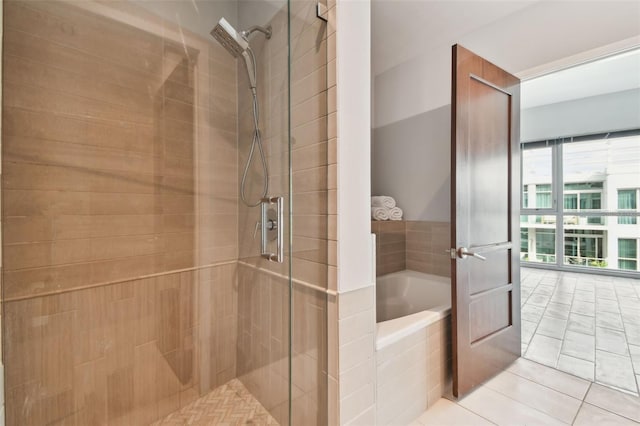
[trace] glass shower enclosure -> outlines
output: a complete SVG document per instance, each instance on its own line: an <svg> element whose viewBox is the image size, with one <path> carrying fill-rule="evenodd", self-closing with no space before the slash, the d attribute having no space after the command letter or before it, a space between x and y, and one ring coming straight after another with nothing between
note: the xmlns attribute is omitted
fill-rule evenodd
<svg viewBox="0 0 640 426"><path fill-rule="evenodd" d="M2 171L2 329L6 423L10 425L74 424L79 425L213 424L238 422L319 425L327 423L327 127L327 25L317 17L315 1L133 0L129 1L13 0L3 2Z"/></svg>

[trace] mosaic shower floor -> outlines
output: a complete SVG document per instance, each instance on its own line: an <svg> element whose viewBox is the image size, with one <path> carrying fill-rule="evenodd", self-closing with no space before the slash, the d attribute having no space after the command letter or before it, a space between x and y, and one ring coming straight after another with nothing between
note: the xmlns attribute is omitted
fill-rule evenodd
<svg viewBox="0 0 640 426"><path fill-rule="evenodd" d="M200 426L211 425L227 425L231 426L242 425L278 425L278 423L260 403L253 396L238 379L234 379L219 387L188 405L164 418L152 424L152 426L181 425L196 425Z"/></svg>

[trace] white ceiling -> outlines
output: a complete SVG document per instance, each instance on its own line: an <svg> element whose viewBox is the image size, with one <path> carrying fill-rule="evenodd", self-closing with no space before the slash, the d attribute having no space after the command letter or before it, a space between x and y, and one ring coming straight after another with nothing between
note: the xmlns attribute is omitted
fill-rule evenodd
<svg viewBox="0 0 640 426"><path fill-rule="evenodd" d="M453 0L372 0L372 62L373 74L377 75L393 67L435 47L444 44L453 45L469 33L540 1L540 0L519 1Z"/></svg>
<svg viewBox="0 0 640 426"><path fill-rule="evenodd" d="M517 73L581 51L581 49L602 46L640 34L640 1L635 0L393 0L372 0L372 74L376 76L396 66L440 47L461 43L512 72Z"/></svg>
<svg viewBox="0 0 640 426"><path fill-rule="evenodd" d="M528 108L547 104L551 104L569 100L640 88L640 49L631 51L577 66L523 82L521 88L522 92L521 103L522 108Z"/></svg>

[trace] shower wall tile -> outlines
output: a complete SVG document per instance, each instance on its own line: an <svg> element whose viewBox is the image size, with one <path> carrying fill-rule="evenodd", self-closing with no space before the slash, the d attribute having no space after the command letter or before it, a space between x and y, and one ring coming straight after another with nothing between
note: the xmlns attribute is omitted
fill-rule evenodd
<svg viewBox="0 0 640 426"><path fill-rule="evenodd" d="M289 3L291 43L291 88L289 93L287 77L287 14L285 8L272 19L273 36L267 43L256 37L252 45L258 60L258 93L260 101L261 125L269 166L269 195L284 195L286 207L292 206L292 246L283 265L260 260L258 241L253 235L260 211L239 204L239 239L240 243L238 376L245 385L282 425L288 421L286 402L287 387L286 357L288 300L287 265L290 258L293 283L292 340L292 424L317 425L327 424L327 294L316 288L327 288L329 281L335 286L335 270L330 270L329 239L329 186L328 159L326 27L316 16L315 3L307 1L294 1ZM251 102L243 69L239 69L238 98L239 112L239 164L244 165L247 160L253 128ZM253 200L260 196L262 172L255 158L247 185L248 193ZM291 122L291 147L288 143L288 118ZM289 94L291 101L291 117L287 116ZM270 310L281 314L276 317L267 318ZM289 165L293 172L289 182Z"/></svg>
<svg viewBox="0 0 640 426"><path fill-rule="evenodd" d="M145 424L163 416L236 376L238 215L237 198L236 63L223 48L123 2L103 3L91 12L92 2L5 1L2 153L4 205L2 211L6 268L3 273L6 318L3 339L7 365L7 424Z"/></svg>
<svg viewBox="0 0 640 426"><path fill-rule="evenodd" d="M6 302L5 309L8 337L5 341L6 363L12 367L7 370L7 424L48 424L56 422L67 424L146 424L187 404L202 394L235 377L235 356L237 316L236 264L172 274L24 300Z"/></svg>
<svg viewBox="0 0 640 426"><path fill-rule="evenodd" d="M8 231L3 247L6 253L5 296L10 299L85 287L234 259L237 255L237 209L236 82L234 61L223 49L188 33L187 38L195 47L181 47L168 39L66 3L47 1L5 1L3 128L3 189L6 203L2 218ZM125 9L159 28L163 35L163 22L155 18ZM196 83L205 96L195 96ZM173 30L165 25L166 34Z"/></svg>

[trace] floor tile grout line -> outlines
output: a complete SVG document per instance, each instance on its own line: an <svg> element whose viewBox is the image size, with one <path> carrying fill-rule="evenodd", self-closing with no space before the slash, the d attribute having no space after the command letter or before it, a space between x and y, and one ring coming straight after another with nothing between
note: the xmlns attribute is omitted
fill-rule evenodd
<svg viewBox="0 0 640 426"><path fill-rule="evenodd" d="M582 409L585 403L585 401L590 390L593 385L593 382L590 382L589 386L583 397L581 401L581 403L574 417L572 422L569 424L574 425L580 412Z"/></svg>
<svg viewBox="0 0 640 426"><path fill-rule="evenodd" d="M631 371L634 377L633 377L635 384L636 389L635 390L636 394L638 394L640 389L639 390L639 385L637 380L635 376L635 369L633 363L633 359L631 355L631 350L629 346L629 343L627 331L627 325L622 315L622 311L620 303L620 299L618 293L615 289L615 283L613 283L614 287L614 292L616 296L616 301L620 310L620 315L623 327L623 333L625 338L627 353L629 354L629 358L631 365Z"/></svg>
<svg viewBox="0 0 640 426"><path fill-rule="evenodd" d="M545 305L544 309L540 318L537 322L533 333L527 344L527 352L529 351L531 342L536 335L538 329L550 302L557 287L557 283L558 283L560 279L559 277L554 285L554 291ZM540 284L542 279L544 279L544 273L538 281L534 289L531 293L529 297L531 297ZM554 368L558 365L558 358L556 360ZM529 305L532 306L538 307L535 305ZM550 337L549 335L544 337ZM573 301L573 296L572 299ZM558 357L559 359L559 354Z"/></svg>
<svg viewBox="0 0 640 426"><path fill-rule="evenodd" d="M565 423L553 415L545 412L524 402L519 401L504 393L493 388L485 387L487 389L491 391L501 395L510 400L518 404L523 405L528 408L538 413L540 413L546 416L555 419L561 423ZM548 368L552 368L554 367L544 366ZM482 385L486 387L486 383ZM576 397L575 399L579 401Z"/></svg>
<svg viewBox="0 0 640 426"><path fill-rule="evenodd" d="M504 371L514 375L515 375L522 379L523 379L557 393L561 394L565 396L582 402L585 398L580 399L566 393L562 391L558 390L532 379L520 375L514 372L507 370ZM490 387L488 388L507 397L513 400L536 410L541 411L541 410L526 403L516 400L512 398L508 395L499 390ZM547 415L556 419L557 420L562 421L562 420L550 414L544 413ZM546 368L552 368L542 364L538 364ZM590 383L588 388L590 388L592 383ZM587 392L584 396L586 397ZM568 372L564 374L569 374ZM572 377L577 377L576 375Z"/></svg>
<svg viewBox="0 0 640 426"><path fill-rule="evenodd" d="M522 375L515 371L505 370L510 373L529 381L537 384L551 390L562 394L570 397L579 401L581 399L576 397L560 390L551 387ZM565 371L559 370L557 369L526 358L523 358L528 361L536 364L545 368L550 368L561 374L565 374L573 378L582 380L589 383L590 388L593 382L582 377L577 376L574 374L568 373ZM585 391L585 396L587 394ZM581 398L584 399L584 396Z"/></svg>
<svg viewBox="0 0 640 426"><path fill-rule="evenodd" d="M590 402L586 401L587 392L583 401L583 404L591 405L616 416L621 417L625 419L631 420L633 422L640 424L637 420L631 418L626 415L616 411L609 409L597 404ZM620 393L624 395L630 396L630 395L611 388L607 386L600 384L596 383L592 383L592 385L595 384L605 388L606 389L611 391ZM591 389L591 385L589 389Z"/></svg>
<svg viewBox="0 0 640 426"><path fill-rule="evenodd" d="M560 371L564 371L558 368L559 364L559 360L563 353L563 349L565 345L567 332L569 331L569 323L573 306L575 299L575 293L576 289L574 286L574 290L571 303L569 306L569 310L567 318L567 322L564 333L563 332L562 342L560 350L558 354L558 358L556 362L556 366ZM594 370L595 368L595 341L594 343ZM560 274L560 279L564 278L563 271ZM594 319L594 328L595 326L595 317ZM595 370L594 372L594 379L595 377ZM576 285L577 288L577 282ZM595 293L595 288L594 291Z"/></svg>
<svg viewBox="0 0 640 426"><path fill-rule="evenodd" d="M593 302L586 300L584 302L593 303L593 314L588 316L592 318L594 328L593 335L586 333L581 333L594 339L593 362L579 357L575 358L587 362L592 362L592 379L586 379L558 368L559 360L566 342L566 335L569 330L569 318L567 320L567 324L561 339L562 343L558 356L553 367L558 371L598 384L614 391L633 396L638 394L628 389L619 388L614 385L596 381L597 366L596 357L596 351L628 358L632 366L631 370L636 389L640 390L640 375L636 373L631 354L630 343L627 332L628 322L622 314L616 280L602 280L588 281L589 286L579 288L579 278L585 274L566 274L561 271L546 271L541 274L533 274L534 280L531 280L532 274L526 274L527 280L536 282L525 302L521 304L521 310L528 306L541 307L527 303L540 285L549 285L550 277L554 282L554 291L546 303L542 314L536 325L528 342L520 343L526 346L526 350L522 353L522 357L530 361L549 367L549 365L527 358L533 338L537 335L554 338L538 332L540 325L548 310L554 294L561 289L559 288L564 278L571 278L576 280L572 292L572 296L568 317L571 315L571 310L576 300L576 292L581 291L594 294ZM614 299L605 299L616 304L617 312L606 312L619 315L624 330L607 327L597 327L598 312L605 313L598 308L598 290L611 290ZM610 331L623 333L626 344L627 354L621 354L605 349L597 349L597 328L602 328ZM640 288L633 280L630 284L632 289Z"/></svg>
<svg viewBox="0 0 640 426"><path fill-rule="evenodd" d="M487 418L482 415L459 404L458 401L455 401L454 403L463 409L481 418L494 425L498 426L498 423L496 423Z"/></svg>

